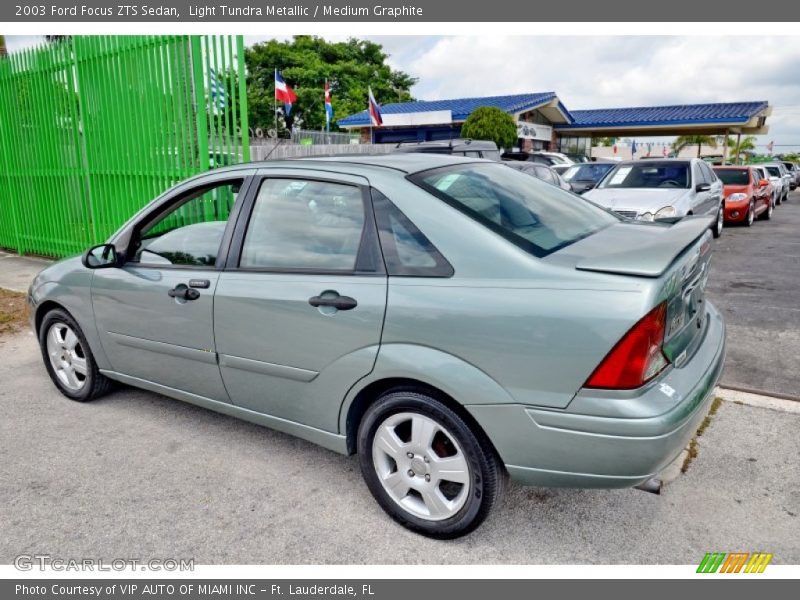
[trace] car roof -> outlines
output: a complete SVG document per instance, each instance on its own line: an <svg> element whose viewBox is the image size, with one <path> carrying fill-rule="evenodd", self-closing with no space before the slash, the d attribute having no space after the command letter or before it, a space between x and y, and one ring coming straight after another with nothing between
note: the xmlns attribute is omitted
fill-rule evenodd
<svg viewBox="0 0 800 600"><path fill-rule="evenodd" d="M650 166L661 164L678 165L683 164L685 165L700 159L692 158L660 158L658 159L638 159L621 161L615 164L621 165L644 164Z"/></svg>
<svg viewBox="0 0 800 600"><path fill-rule="evenodd" d="M753 167L755 165L715 165L711 167L715 170L722 169L728 170L733 169L748 169Z"/></svg>
<svg viewBox="0 0 800 600"><path fill-rule="evenodd" d="M364 167L398 171L406 174L410 174L446 166L471 163L482 163L491 164L497 161L435 153L425 153L403 152L386 154L361 154L307 157L288 159L281 159L243 163L228 165L214 169L214 173L239 170L243 168L269 168L282 167L294 169L306 169L322 168L328 170L335 165L340 166L344 172L351 170L362 171Z"/></svg>

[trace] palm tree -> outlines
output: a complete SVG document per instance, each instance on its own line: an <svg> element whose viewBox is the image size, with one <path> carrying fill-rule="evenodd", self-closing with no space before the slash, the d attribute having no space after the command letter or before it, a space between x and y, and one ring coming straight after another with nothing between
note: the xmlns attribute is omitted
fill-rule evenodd
<svg viewBox="0 0 800 600"><path fill-rule="evenodd" d="M697 145L697 157L701 158L701 149L702 145L706 145L716 149L717 143L714 136L692 135L688 136L679 136L673 143L673 148L676 153L678 153L684 148L691 145Z"/></svg>
<svg viewBox="0 0 800 600"><path fill-rule="evenodd" d="M0 57L5 56L7 53L6 45L5 43L5 39L3 35L0 35Z"/></svg>
<svg viewBox="0 0 800 600"><path fill-rule="evenodd" d="M727 145L731 150L731 156L738 165L740 159L740 155L744 152L750 152L755 150L756 136L746 136L740 139L737 147L737 139L729 137L727 140Z"/></svg>

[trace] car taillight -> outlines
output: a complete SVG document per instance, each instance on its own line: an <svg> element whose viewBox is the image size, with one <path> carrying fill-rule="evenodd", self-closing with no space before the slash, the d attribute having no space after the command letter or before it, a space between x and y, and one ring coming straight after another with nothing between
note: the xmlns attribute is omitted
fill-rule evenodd
<svg viewBox="0 0 800 600"><path fill-rule="evenodd" d="M586 383L584 387L608 389L631 389L639 387L654 377L669 364L662 350L666 324L666 303L662 303L651 311L636 324L614 347L595 370Z"/></svg>

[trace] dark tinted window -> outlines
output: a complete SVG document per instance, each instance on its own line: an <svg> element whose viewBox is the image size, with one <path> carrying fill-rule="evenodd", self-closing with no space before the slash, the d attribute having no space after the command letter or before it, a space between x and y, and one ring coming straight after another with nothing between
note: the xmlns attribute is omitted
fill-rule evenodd
<svg viewBox="0 0 800 600"><path fill-rule="evenodd" d="M766 169L769 174L774 177L781 177L782 175L779 168L775 166L767 166Z"/></svg>
<svg viewBox="0 0 800 600"><path fill-rule="evenodd" d="M452 276L453 270L451 266L429 240L387 197L377 190L372 190L372 196L376 219L378 223L381 246L389 276L446 277Z"/></svg>
<svg viewBox="0 0 800 600"><path fill-rule="evenodd" d="M131 261L149 265L215 266L227 220L241 186L242 180L231 182L225 182L213 187L204 187L195 194L191 194L182 202L145 229L141 234Z"/></svg>
<svg viewBox="0 0 800 600"><path fill-rule="evenodd" d="M410 179L423 188L502 236L535 255L544 256L619 221L616 217L577 196L499 164L470 164L441 168L416 174Z"/></svg>
<svg viewBox="0 0 800 600"><path fill-rule="evenodd" d="M293 179L267 179L261 184L245 237L240 262L241 268L260 268L353 271L355 267L365 221L365 215L361 190L356 186L334 183Z"/></svg>
<svg viewBox="0 0 800 600"><path fill-rule="evenodd" d="M714 169L715 173L724 184L729 185L747 185L750 181L748 169Z"/></svg>
<svg viewBox="0 0 800 600"><path fill-rule="evenodd" d="M576 181L596 183L615 166L610 163L581 163L570 167L562 172L562 177L569 182Z"/></svg>

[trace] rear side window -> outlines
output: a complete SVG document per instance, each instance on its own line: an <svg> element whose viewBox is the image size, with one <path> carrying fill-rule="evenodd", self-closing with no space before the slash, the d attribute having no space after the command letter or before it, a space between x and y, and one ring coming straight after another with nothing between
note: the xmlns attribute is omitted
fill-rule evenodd
<svg viewBox="0 0 800 600"><path fill-rule="evenodd" d="M449 166L412 175L409 180L535 256L544 256L620 221L617 217L577 196L499 164L469 164Z"/></svg>
<svg viewBox="0 0 800 600"><path fill-rule="evenodd" d="M388 274L392 276L425 277L451 277L454 272L452 267L425 235L421 233L411 221L382 193L372 189L373 206L379 230L380 241Z"/></svg>

